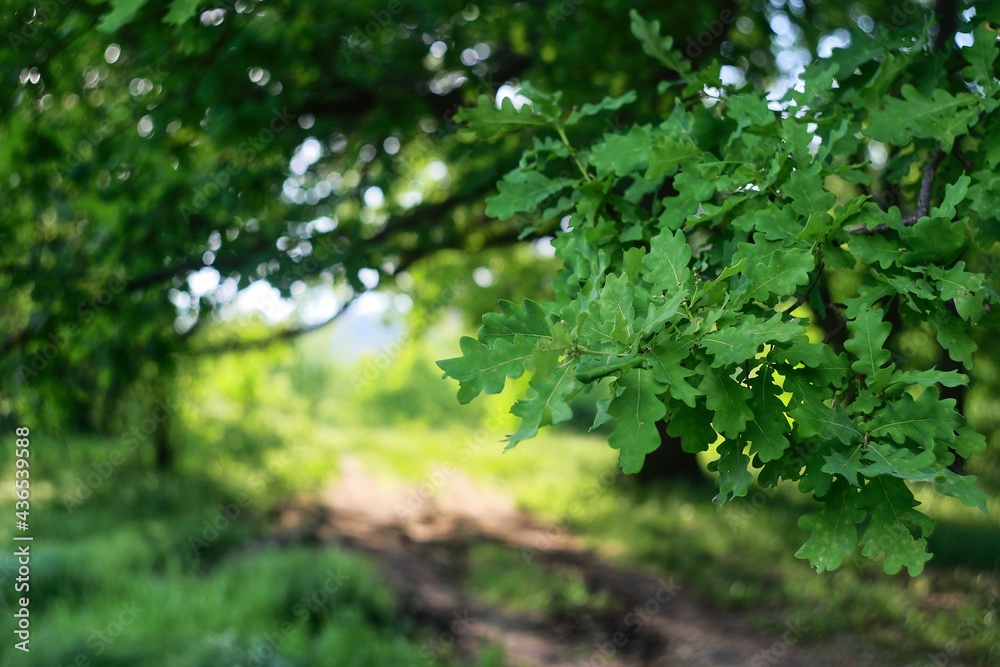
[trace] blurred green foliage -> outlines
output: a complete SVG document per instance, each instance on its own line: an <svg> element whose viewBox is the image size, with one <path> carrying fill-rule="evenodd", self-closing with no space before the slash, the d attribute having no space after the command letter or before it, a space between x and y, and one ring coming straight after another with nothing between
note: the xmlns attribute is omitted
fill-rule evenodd
<svg viewBox="0 0 1000 667"><path fill-rule="evenodd" d="M694 68L727 67L758 87L777 78L781 53L816 54L824 41L864 26L920 22L929 14L922 4L869 2L705 2L665 7L652 2L546 2L481 5L449 0L421 3L354 2L334 5L284 1L213 6L179 2L165 7L140 2L22 3L5 0L0 21L9 46L0 52L0 190L5 214L0 218L0 354L0 417L6 425L20 418L106 432L121 429L123 404L149 386L147 411L190 354L246 344L272 334L266 326L211 332L217 315L232 315L236 290L265 279L284 295L334 292L338 308L377 276L381 287L403 290L421 307L437 309L454 303L472 313L496 298L550 288L549 262L523 245L553 231L532 228L530 215L512 224L489 219L483 209L498 177L517 163L522 142L515 136L484 143L458 128L452 114L482 94L512 93L524 78L544 89L562 90L569 105L631 89L650 94L667 77L660 66L640 53L627 27L630 8L663 20ZM576 128L574 143L588 147L603 133L655 118L673 105L673 90L662 95L642 94L634 105L605 114L592 126ZM316 324L293 315L277 326L294 332ZM482 281L494 280L487 288L471 288L477 267ZM960 3L940 3L942 13L961 11Z"/></svg>
<svg viewBox="0 0 1000 667"><path fill-rule="evenodd" d="M522 551L489 544L482 544L473 548L468 557L469 571L466 577L466 584L482 600L488 604L518 611L529 611L569 616L607 609L611 606L610 595L605 591L591 591L581 573L566 569L557 572L538 564L529 562Z"/></svg>
<svg viewBox="0 0 1000 667"><path fill-rule="evenodd" d="M93 667L141 664L168 667L255 664L283 667L333 663L371 666L417 663L444 667L463 663L435 647L434 636L402 611L372 565L333 546L314 548L276 548L260 542L272 528L267 512L278 491L254 475L207 476L191 470L180 476L146 477L119 468L79 503L70 493L77 481L86 481L116 443L99 440L70 442L75 458L68 463L62 455L63 444L41 436L33 442L33 516L45 517L33 524L30 590L32 629L31 654L23 654L6 641L0 650L2 664L37 665L71 665L82 659ZM17 557L10 552L0 555L1 604L14 608L17 594L10 583L18 568ZM211 459L242 463L242 452L218 452L199 462L202 467ZM499 666L498 658L487 650L476 664L485 667ZM4 614L2 626L9 635L10 614ZM257 450L271 445L263 433ZM281 473L291 475L295 467L285 463Z"/></svg>

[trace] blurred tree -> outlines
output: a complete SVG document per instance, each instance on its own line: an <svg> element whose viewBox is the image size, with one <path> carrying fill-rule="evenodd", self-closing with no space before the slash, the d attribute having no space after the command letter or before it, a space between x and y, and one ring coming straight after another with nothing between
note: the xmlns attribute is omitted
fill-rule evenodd
<svg viewBox="0 0 1000 667"><path fill-rule="evenodd" d="M725 65L727 74L761 85L787 74L853 30L927 19L920 4L740 0L662 5L652 2L587 3L571 0L486 4L392 0L333 4L298 1L172 2L169 10L137 0L72 4L54 0L24 4L3 0L6 47L0 54L0 191L4 214L0 220L0 325L0 418L8 421L33 415L80 429L115 429L122 400L158 377L170 378L180 356L263 343L321 326L324 322L292 315L274 330L218 339L205 325L234 306L251 283L265 281L285 297L332 289L338 300L329 322L365 289L395 285L422 301L438 279L478 281L502 289L524 271L526 284L546 289L545 267L529 255L496 251L547 236L559 225L527 218L503 223L484 215L484 199L520 157L522 142L511 135L488 144L457 128L451 115L481 94L514 96L520 79L563 93L570 103L635 90L651 91L673 75L640 54L628 28L628 9L664 18L694 67ZM605 114L572 137L576 145L589 146L605 132L657 117L673 103L671 91ZM280 312L276 297L260 289L258 310ZM943 27L963 6L943 1L938 8ZM485 259L466 266L449 250Z"/></svg>

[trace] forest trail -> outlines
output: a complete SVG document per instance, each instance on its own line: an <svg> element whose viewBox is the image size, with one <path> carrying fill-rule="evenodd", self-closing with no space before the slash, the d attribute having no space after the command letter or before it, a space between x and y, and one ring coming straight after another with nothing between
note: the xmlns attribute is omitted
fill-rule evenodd
<svg viewBox="0 0 1000 667"><path fill-rule="evenodd" d="M502 646L507 666L516 667L769 667L775 665L818 667L880 664L876 656L862 652L851 638L824 639L822 643L809 643L808 628L789 627L785 633L769 634L756 628L749 613L715 609L682 581L669 575L616 565L596 555L576 537L517 508L509 498L486 492L459 472L448 472L432 498L415 486L382 483L360 465L348 459L342 463L342 477L318 497L286 505L277 511L279 528L268 541L280 545L299 543L336 543L371 558L379 567L406 614L438 631L437 640L423 648L430 658L453 646L457 652L471 657L488 646ZM611 603L562 614L517 611L484 603L466 583L469 549L486 543L518 552L526 564L554 573L570 570L579 574L591 592L604 592Z"/></svg>

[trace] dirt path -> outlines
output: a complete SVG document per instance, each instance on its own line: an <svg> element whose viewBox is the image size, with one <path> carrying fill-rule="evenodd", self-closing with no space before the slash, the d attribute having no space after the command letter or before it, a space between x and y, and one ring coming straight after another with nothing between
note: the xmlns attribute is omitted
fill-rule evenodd
<svg viewBox="0 0 1000 667"><path fill-rule="evenodd" d="M280 529L272 539L278 543L330 541L367 555L379 564L387 581L409 615L440 630L438 641L426 648L431 655L453 644L459 652L471 655L490 645L502 646L508 665L539 667L663 667L679 665L690 667L874 665L874 658L861 655L851 642L822 646L799 643L793 628L782 637L760 633L744 615L714 609L676 578L610 564L582 546L578 539L517 509L508 499L484 492L468 479L452 471L436 497L424 499L415 488L382 485L358 464L347 461L341 481L326 491L319 500L285 507L280 512ZM605 591L612 603L600 609L560 617L513 611L485 605L464 584L469 549L486 542L520 552L527 562L553 571L571 569L579 573L590 591Z"/></svg>

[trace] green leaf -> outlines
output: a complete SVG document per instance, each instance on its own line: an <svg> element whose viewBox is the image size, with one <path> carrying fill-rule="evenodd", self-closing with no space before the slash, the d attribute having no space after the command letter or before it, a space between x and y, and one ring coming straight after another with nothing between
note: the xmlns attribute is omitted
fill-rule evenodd
<svg viewBox="0 0 1000 667"><path fill-rule="evenodd" d="M684 234L680 231L663 230L651 240L649 253L642 259L642 264L646 271L643 278L651 284L653 290L671 295L680 292L686 295L692 275L689 265L692 254L691 248L687 243Z"/></svg>
<svg viewBox="0 0 1000 667"><path fill-rule="evenodd" d="M765 127L775 122L775 113L769 109L767 101L758 92L731 96L727 102L727 116L737 121L738 127L733 137L738 137L743 129L750 126Z"/></svg>
<svg viewBox="0 0 1000 667"><path fill-rule="evenodd" d="M884 403L883 391L888 385L892 372L892 365L888 368L880 369L879 373L870 386L859 389L856 396L849 406L849 412L855 419L862 419L864 415L870 415Z"/></svg>
<svg viewBox="0 0 1000 667"><path fill-rule="evenodd" d="M766 239L772 241L779 241L791 245L804 228L798 215L789 207L779 207L775 206L754 213L745 221L750 223L749 229L755 229L763 233Z"/></svg>
<svg viewBox="0 0 1000 667"><path fill-rule="evenodd" d="M170 6L170 10L164 19L164 22L176 25L181 25L195 15L196 11L201 0L173 0Z"/></svg>
<svg viewBox="0 0 1000 667"><path fill-rule="evenodd" d="M111 0L112 7L110 11L102 16L97 28L100 32L110 33L114 32L133 21L140 10L146 5L148 0Z"/></svg>
<svg viewBox="0 0 1000 667"><path fill-rule="evenodd" d="M513 448L521 441L534 437L541 426L555 424L569 420L572 416L572 411L568 403L573 394L583 386L575 379L573 365L568 363L540 383L533 378L526 398L520 400L511 408L511 413L521 418L521 423L515 433L509 436L507 449Z"/></svg>
<svg viewBox="0 0 1000 667"><path fill-rule="evenodd" d="M500 313L488 313L483 316L483 325L477 334L480 342L492 346L497 340L504 340L512 343L518 337L537 340L552 337L552 328L544 311L537 303L529 299L525 299L521 308L509 300L499 300Z"/></svg>
<svg viewBox="0 0 1000 667"><path fill-rule="evenodd" d="M711 425L711 413L700 403L691 407L677 407L671 417L667 429L667 434L680 439L682 448L687 453L697 453L707 450L710 445L718 439L718 435Z"/></svg>
<svg viewBox="0 0 1000 667"><path fill-rule="evenodd" d="M621 393L612 400L609 411L615 422L615 427L609 439L610 446L621 451L619 463L622 470L626 474L638 472L642 467L645 455L655 450L662 443L655 423L666 416L666 407L657 395L660 390L659 386L654 380L651 372L641 369L632 369L616 380Z"/></svg>
<svg viewBox="0 0 1000 667"><path fill-rule="evenodd" d="M907 144L914 138L935 138L940 140L943 150L950 153L955 137L966 134L969 127L977 121L980 110L980 97L969 93L952 95L940 88L934 88L930 98L924 97L913 85L907 84L902 87L902 98L885 98L883 109L870 112L871 123L864 133L875 140L901 146Z"/></svg>
<svg viewBox="0 0 1000 667"><path fill-rule="evenodd" d="M696 398L702 393L690 384L685 379L694 375L694 371L681 364L689 357L693 338L689 336L673 338L665 333L656 337L653 344L644 356L650 360L653 373L656 380L666 385L671 396L694 408Z"/></svg>
<svg viewBox="0 0 1000 667"><path fill-rule="evenodd" d="M742 243L738 244L739 250L737 254L740 259L747 258L744 275L749 280L746 290L734 305L738 307L751 300L766 302L773 296L781 298L793 294L798 286L807 284L810 279L809 273L814 267L815 259L810 251L798 248L786 248L783 244L767 242L763 239L763 235L756 235L754 244Z"/></svg>
<svg viewBox="0 0 1000 667"><path fill-rule="evenodd" d="M801 364L820 372L823 376L828 378L828 384L838 385L840 381L850 370L850 363L845 354L836 354L829 345L819 342L813 343L805 336L799 336L792 339L788 344L777 346L770 355L771 360L782 361L792 365Z"/></svg>
<svg viewBox="0 0 1000 667"><path fill-rule="evenodd" d="M894 206L887 210L883 210L878 204L872 201L868 201L863 204L860 210L853 218L853 220L859 222L861 227L870 230L879 226L884 225L893 230L900 231L904 229L902 222L902 215L898 207ZM855 239L851 238L852 246Z"/></svg>
<svg viewBox="0 0 1000 667"><path fill-rule="evenodd" d="M937 298L930 283L924 276L922 267L906 267L902 273L882 273L874 268L870 269L870 274L876 278L879 282L883 282L891 286L895 292L907 299L908 303L915 304L914 310L921 312L920 302L914 302L913 297L925 300L932 300Z"/></svg>
<svg viewBox="0 0 1000 667"><path fill-rule="evenodd" d="M941 264L950 264L958 255L968 242L965 225L960 222L955 222L942 218L930 218L924 217L912 226L905 228L899 235L908 248L901 256L901 262L909 266L929 261Z"/></svg>
<svg viewBox="0 0 1000 667"><path fill-rule="evenodd" d="M619 110L622 106L633 103L637 99L635 91L629 91L620 96L614 97L607 96L599 102L595 104L588 103L583 105L578 109L572 111L564 123L565 126L570 126L575 124L584 118L596 115L603 111Z"/></svg>
<svg viewBox="0 0 1000 667"><path fill-rule="evenodd" d="M553 374L570 345L569 344L561 345L546 341L536 345L532 351L532 357L526 364L526 369L532 372L532 382L541 382Z"/></svg>
<svg viewBox="0 0 1000 667"><path fill-rule="evenodd" d="M660 24L658 20L646 21L633 8L630 12L630 28L632 33L640 43L645 54L656 59L665 66L683 75L690 71L691 67L689 62L683 58L679 52L673 50L673 38L669 36L660 36Z"/></svg>
<svg viewBox="0 0 1000 667"><path fill-rule="evenodd" d="M714 500L720 507L733 498L745 496L753 480L753 476L748 469L751 459L743 452L744 444L741 440L726 440L717 448L718 458L709 464L709 470L717 473L716 486L720 489Z"/></svg>
<svg viewBox="0 0 1000 667"><path fill-rule="evenodd" d="M633 301L634 288L624 271L619 277L613 274L607 276L598 300L591 304L591 311L595 313L598 323L604 325L600 330L607 335L610 341L627 346L631 344L631 339L636 332L633 328L635 317Z"/></svg>
<svg viewBox="0 0 1000 667"><path fill-rule="evenodd" d="M976 3L976 18L995 22L1000 21L1000 3L996 0L984 0Z"/></svg>
<svg viewBox="0 0 1000 667"><path fill-rule="evenodd" d="M807 218L814 214L827 214L836 202L836 195L825 190L822 180L818 174L813 174L802 171L794 171L782 187L784 192L791 200L790 208L800 215Z"/></svg>
<svg viewBox="0 0 1000 667"><path fill-rule="evenodd" d="M549 126L554 128L558 126L562 113L560 102L562 95L561 91L548 92L534 87L529 81L521 82L519 94L527 98L534 114L539 116L546 121Z"/></svg>
<svg viewBox="0 0 1000 667"><path fill-rule="evenodd" d="M647 334L656 333L664 324L673 322L680 317L679 308L685 295L682 291L678 291L668 300L663 297L654 297L654 301L649 306L648 312L642 326L642 331Z"/></svg>
<svg viewBox="0 0 1000 667"><path fill-rule="evenodd" d="M476 107L465 107L455 114L454 119L459 122L465 122L480 137L489 138L503 132L518 130L524 127L551 127L551 122L535 112L531 104L525 104L519 108L515 106L513 100L508 97L502 99L498 108L491 98L482 94L478 99Z"/></svg>
<svg viewBox="0 0 1000 667"><path fill-rule="evenodd" d="M936 389L926 389L916 401L908 393L891 402L868 424L868 433L870 438L880 438L889 437L898 444L903 444L908 438L929 451L933 451L937 440L948 444L954 440L954 429L960 424L958 415L954 411L955 399L938 399Z"/></svg>
<svg viewBox="0 0 1000 667"><path fill-rule="evenodd" d="M642 260L647 253L646 249L641 247L634 247L626 249L623 253L623 264L628 280L633 283L638 279L642 269Z"/></svg>
<svg viewBox="0 0 1000 667"><path fill-rule="evenodd" d="M931 217L939 217L946 218L950 220L954 218L956 214L956 206L962 202L967 195L969 185L972 179L967 175L963 174L953 183L946 184L944 198L939 206L935 207L930 210Z"/></svg>
<svg viewBox="0 0 1000 667"><path fill-rule="evenodd" d="M779 131L788 149L789 154L799 165L806 166L814 160L809 148L814 135L810 132L806 123L796 122L794 118L785 118L781 123Z"/></svg>
<svg viewBox="0 0 1000 667"><path fill-rule="evenodd" d="M961 56L970 64L962 70L962 75L967 79L976 81L988 94L995 89L995 62L997 55L997 32L985 22L981 22L973 31L974 43L961 49Z"/></svg>
<svg viewBox="0 0 1000 667"><path fill-rule="evenodd" d="M747 322L743 321L738 326L727 326L705 335L699 343L712 357L711 365L718 367L727 367L753 358L757 352L760 346L755 337L751 326L747 326Z"/></svg>
<svg viewBox="0 0 1000 667"><path fill-rule="evenodd" d="M707 361L698 366L697 371L703 378L698 388L706 397L706 406L714 412L713 424L716 430L727 438L738 438L744 432L747 422L754 417L748 403L751 393L749 389L731 378L723 370L712 367Z"/></svg>
<svg viewBox="0 0 1000 667"><path fill-rule="evenodd" d="M795 557L807 559L818 572L837 569L841 564L844 557L852 553L858 545L858 534L857 525L865 519L865 512L855 506L857 492L849 486L838 480L824 497L817 499L822 502L821 509L801 517L798 523L799 527L810 532L810 536L796 553Z"/></svg>
<svg viewBox="0 0 1000 667"><path fill-rule="evenodd" d="M937 384L948 387L964 386L968 384L968 376L955 371L941 371L933 370L894 372L888 384L916 385L924 387L931 387Z"/></svg>
<svg viewBox="0 0 1000 667"><path fill-rule="evenodd" d="M609 396L596 402L595 419L589 430L591 431L603 425L612 421L613 419L609 411L610 404L613 399L613 396Z"/></svg>
<svg viewBox="0 0 1000 667"><path fill-rule="evenodd" d="M938 492L955 498L967 506L978 508L984 513L988 511L986 502L990 497L975 485L977 477L970 475L960 475L947 468L942 468L933 481L933 487Z"/></svg>
<svg viewBox="0 0 1000 667"><path fill-rule="evenodd" d="M765 343L789 341L803 332L802 325L788 321L782 321L781 314L777 314L765 322L752 315L742 318L738 325L723 327L702 337L701 344L713 357L713 366L726 366L740 363L755 357Z"/></svg>
<svg viewBox="0 0 1000 667"><path fill-rule="evenodd" d="M985 276L982 274L965 272L965 261L959 261L952 267L946 270L936 266L930 267L930 276L937 280L941 298L946 301L954 300L956 310L961 318L975 324L985 313L984 309L985 293Z"/></svg>
<svg viewBox="0 0 1000 667"><path fill-rule="evenodd" d="M934 477L934 472L928 470L936 464L936 454L932 451L914 452L907 448L881 443L871 443L864 452L864 459L869 463L861 468L861 473L867 477L875 477L879 475L888 475L911 481L926 481Z"/></svg>
<svg viewBox="0 0 1000 667"><path fill-rule="evenodd" d="M967 326L961 319L951 316L948 312L941 311L931 315L931 324L939 344L949 352L949 356L954 360L964 365L966 369L971 369L973 365L973 354L979 348L969 334Z"/></svg>
<svg viewBox="0 0 1000 667"><path fill-rule="evenodd" d="M623 352L623 340L628 338L627 333L624 328L626 324L624 319L613 316L609 319L602 316L602 303L598 299L590 303L587 311L580 313L577 323L580 342L597 351L607 354L608 359L602 362L595 363L595 368L613 363L614 358ZM594 378L600 377L595 369L588 369L586 374ZM607 308L607 302L604 302L603 307Z"/></svg>
<svg viewBox="0 0 1000 667"><path fill-rule="evenodd" d="M874 378L879 368L889 362L891 355L884 345L891 331L891 325L883 320L881 314L873 309L870 304L864 303L854 320L847 323L847 327L853 337L844 343L845 349L854 355L856 359L852 364L852 368L858 373L865 375L869 378Z"/></svg>
<svg viewBox="0 0 1000 667"><path fill-rule="evenodd" d="M933 529L933 521L914 509L917 503L903 481L892 477L880 476L867 482L858 496L858 507L871 513L871 518L862 537L863 548L862 554L867 557L874 557L883 551L885 555L885 572L895 574L903 567L907 568L910 575L915 576L921 573L926 562L932 557L926 550L926 538Z"/></svg>
<svg viewBox="0 0 1000 667"><path fill-rule="evenodd" d="M800 437L805 438L818 437L827 440L836 439L847 446L861 438L861 433L852 422L841 405L837 404L832 408L823 404L812 401L806 401L788 414L794 419Z"/></svg>
<svg viewBox="0 0 1000 667"><path fill-rule="evenodd" d="M612 173L620 177L628 174L649 161L652 148L652 140L647 127L639 126L633 126L627 134L621 135L612 134L606 135L604 141L594 146L588 160L601 174Z"/></svg>
<svg viewBox="0 0 1000 667"><path fill-rule="evenodd" d="M785 435L790 431L790 426L784 412L784 405L776 396L777 387L773 384L769 373L761 371L751 384L752 395L749 404L753 414L748 423L744 436L750 443L750 452L757 455L760 461L764 463L782 458L790 443Z"/></svg>
<svg viewBox="0 0 1000 667"><path fill-rule="evenodd" d="M782 384L784 390L792 395L790 406L797 406L804 402L817 403L822 410L822 404L830 399L834 392L834 388L825 383L821 377L814 371L808 368L791 368L784 364L775 364L783 379Z"/></svg>
<svg viewBox="0 0 1000 667"><path fill-rule="evenodd" d="M535 212L542 201L560 192L576 181L566 178L550 179L537 171L518 169L508 173L498 184L498 194L487 199L486 215L502 220L508 220L517 213Z"/></svg>
<svg viewBox="0 0 1000 667"><path fill-rule="evenodd" d="M516 378L523 373L526 362L531 358L534 341L518 337L512 342L505 340L498 340L490 347L471 337L464 337L460 339L461 357L438 361L437 365L444 371L446 377L454 378L460 382L458 400L465 405L481 393L494 394L502 391L507 377Z"/></svg>
<svg viewBox="0 0 1000 667"><path fill-rule="evenodd" d="M823 456L824 462L821 470L832 475L839 475L852 485L860 487L859 475L863 473L865 465L862 454L862 449L859 445L847 449L839 448L832 451Z"/></svg>
<svg viewBox="0 0 1000 667"><path fill-rule="evenodd" d="M649 166L643 178L653 181L675 174L683 161L700 156L702 152L691 143L689 139L681 140L665 137L651 149L649 159Z"/></svg>
<svg viewBox="0 0 1000 667"><path fill-rule="evenodd" d="M629 124L573 151L554 138L535 141L487 204L491 216L528 215L550 223L572 216L552 242L565 268L553 282L555 295L546 307L506 305L484 320L479 343L463 340L463 357L442 362L449 375L460 378L462 399L504 387L505 378L532 371L528 392L511 410L522 422L508 440L512 445L571 415L568 401L584 386L610 377L611 396L599 402L595 425L608 424L623 471L637 472L667 432L687 452L715 451L719 504L746 493L753 481L770 488L791 481L823 504L800 523L811 532L798 553L820 570L835 569L860 543L865 556L885 553L886 570L919 572L928 557L924 546L932 523L917 510L906 484L924 484L982 509L987 496L948 466L987 446L937 388L963 386L969 379L958 371L910 370L890 354L888 308L899 306L902 325L931 330L950 358L970 368L977 345L971 336L1000 295L981 263L999 234L1000 149L988 140L991 118L1000 107L995 36L975 16L976 44L955 54L966 80L945 77L924 31L915 38L879 27L875 40L857 40L802 76L807 84L784 95L782 112L762 92L720 85L717 64L692 73L661 28L631 12L632 26L645 51L685 79L658 87L668 115L657 124ZM559 94L525 88L531 109L482 110L500 126L520 127L522 119L560 129L634 101L633 92L562 113ZM966 157L945 157L929 209L915 222L880 197L891 183L904 190L909 214L931 151L951 148L959 136ZM875 171L864 158L866 141L893 144ZM573 168L574 155L589 171L582 180L561 181L554 174ZM806 301L795 317L780 311L799 295ZM960 256L974 242L972 259Z"/></svg>
<svg viewBox="0 0 1000 667"><path fill-rule="evenodd" d="M957 430L955 439L951 444L951 448L960 456L967 459L974 454L986 450L986 440L984 436L976 431L970 424L964 422Z"/></svg>
<svg viewBox="0 0 1000 667"><path fill-rule="evenodd" d="M904 249L900 247L898 243L890 240L881 235L854 235L849 242L849 247L852 252L858 255L864 264L873 265L878 264L881 268L886 269L898 263Z"/></svg>
<svg viewBox="0 0 1000 667"><path fill-rule="evenodd" d="M722 299L719 295L728 285L729 279L740 274L747 262L746 257L738 261L734 264L726 267L714 280L706 284L698 294L692 300L692 306L696 302L707 299L709 304L713 303L715 298Z"/></svg>
<svg viewBox="0 0 1000 667"><path fill-rule="evenodd" d="M803 101L810 103L813 98L819 96L825 96L832 88L835 76L841 68L840 63L832 62L815 61L798 75L804 83ZM797 93L796 87L790 87L788 93L793 95Z"/></svg>

